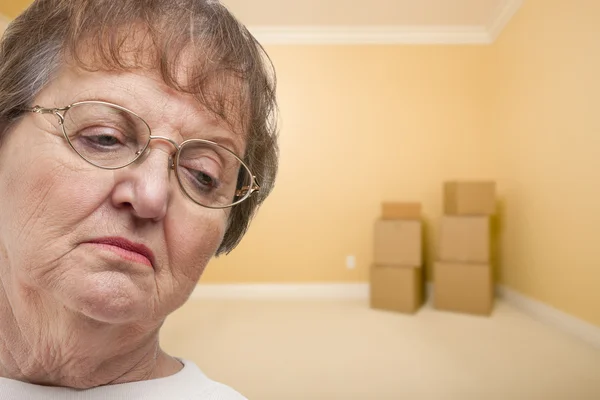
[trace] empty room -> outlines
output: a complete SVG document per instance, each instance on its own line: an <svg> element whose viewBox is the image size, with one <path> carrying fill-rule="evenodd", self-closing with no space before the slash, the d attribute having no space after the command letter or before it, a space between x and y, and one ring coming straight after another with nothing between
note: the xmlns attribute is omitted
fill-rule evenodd
<svg viewBox="0 0 600 400"><path fill-rule="evenodd" d="M454 400L600 400L600 132L600 2L591 0L373 0L365 3L334 0L0 0L0 399L69 399Z"/></svg>

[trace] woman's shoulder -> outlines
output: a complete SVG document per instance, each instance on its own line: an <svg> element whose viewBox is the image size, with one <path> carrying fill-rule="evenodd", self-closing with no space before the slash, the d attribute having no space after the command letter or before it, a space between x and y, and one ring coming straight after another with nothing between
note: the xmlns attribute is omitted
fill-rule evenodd
<svg viewBox="0 0 600 400"><path fill-rule="evenodd" d="M244 396L233 389L221 383L214 381L205 375L195 363L184 359L178 359L185 365L179 372L171 376L152 380L96 387L92 389L77 391L73 389L65 388L41 386L8 379L0 378L0 399L26 398L32 400L109 400L113 399L176 400L248 400Z"/></svg>
<svg viewBox="0 0 600 400"><path fill-rule="evenodd" d="M176 378L178 382L172 382L178 384L186 383L182 386L188 386L190 390L189 394L189 399L215 400L248 400L244 396L227 385L214 381L205 375L196 364L188 360L182 359L178 359L184 364L184 368L178 373L167 379Z"/></svg>

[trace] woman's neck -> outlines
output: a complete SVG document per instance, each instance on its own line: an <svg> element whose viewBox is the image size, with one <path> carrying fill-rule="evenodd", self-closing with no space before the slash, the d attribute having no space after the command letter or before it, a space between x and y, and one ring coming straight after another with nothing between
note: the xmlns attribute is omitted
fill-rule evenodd
<svg viewBox="0 0 600 400"><path fill-rule="evenodd" d="M163 352L159 347L158 333L161 323L145 324L133 324L116 326L95 321L36 295L17 296L4 290L4 286L0 283L0 373L0 377L49 386L58 386L85 389L103 385L124 383L158 378L172 375L182 368L181 363Z"/></svg>

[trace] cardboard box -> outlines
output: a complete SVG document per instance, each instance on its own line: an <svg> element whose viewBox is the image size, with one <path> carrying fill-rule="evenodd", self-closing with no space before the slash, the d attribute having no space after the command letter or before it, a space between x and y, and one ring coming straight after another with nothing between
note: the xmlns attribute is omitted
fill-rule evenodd
<svg viewBox="0 0 600 400"><path fill-rule="evenodd" d="M421 221L396 220L378 220L375 225L374 252L374 263L381 265L399 265L416 267L422 265L422 225Z"/></svg>
<svg viewBox="0 0 600 400"><path fill-rule="evenodd" d="M444 183L444 213L447 215L491 215L495 213L496 200L495 195L495 182L491 181L452 181Z"/></svg>
<svg viewBox="0 0 600 400"><path fill-rule="evenodd" d="M486 216L442 216L439 238L438 255L438 261L451 262L480 263L488 263L490 260L490 217Z"/></svg>
<svg viewBox="0 0 600 400"><path fill-rule="evenodd" d="M390 266L372 265L370 273L370 302L371 308L406 313L414 313L421 307L424 301L423 278L423 268L419 268L399 266Z"/></svg>
<svg viewBox="0 0 600 400"><path fill-rule="evenodd" d="M401 202L382 202L382 214L381 218L384 220L394 220L398 219L403 220L421 220L421 203Z"/></svg>
<svg viewBox="0 0 600 400"><path fill-rule="evenodd" d="M436 262L434 266L434 308L441 310L475 314L484 315L489 315L492 311L494 300L494 288L491 267L487 264L469 264Z"/></svg>

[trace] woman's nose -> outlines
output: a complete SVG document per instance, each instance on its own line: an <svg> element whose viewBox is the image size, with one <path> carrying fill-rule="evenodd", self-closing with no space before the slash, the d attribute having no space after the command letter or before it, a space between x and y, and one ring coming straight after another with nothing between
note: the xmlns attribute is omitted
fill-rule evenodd
<svg viewBox="0 0 600 400"><path fill-rule="evenodd" d="M115 171L118 183L113 193L113 203L118 207L129 207L137 218L159 220L164 218L167 212L171 189L170 172L171 155L169 146L156 146L148 150L141 160L121 170Z"/></svg>

